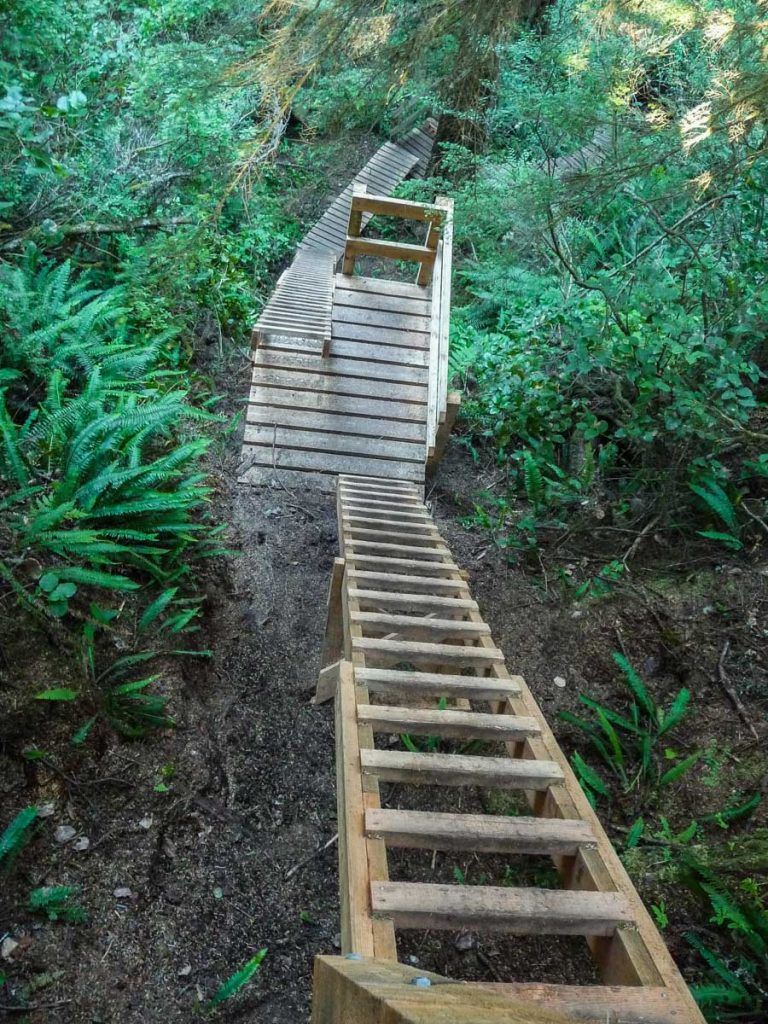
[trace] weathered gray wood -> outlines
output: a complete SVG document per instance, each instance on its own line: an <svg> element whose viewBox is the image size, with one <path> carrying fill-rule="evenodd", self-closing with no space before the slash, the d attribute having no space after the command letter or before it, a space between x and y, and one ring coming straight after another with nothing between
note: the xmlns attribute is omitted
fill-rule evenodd
<svg viewBox="0 0 768 1024"><path fill-rule="evenodd" d="M294 390L298 389L345 396L382 399L394 402L412 402L425 407L426 395L426 388L420 385L363 379L355 377L333 377L284 369L258 368L258 383L251 391L252 396L266 386L282 387ZM256 402L259 397L252 397Z"/></svg>
<svg viewBox="0 0 768 1024"><path fill-rule="evenodd" d="M411 313L388 312L383 310L352 306L334 305L332 319L334 324L341 323L366 325L408 332L429 333L429 320L426 316L422 316Z"/></svg>
<svg viewBox="0 0 768 1024"><path fill-rule="evenodd" d="M384 839L386 846L443 850L465 850L474 852L563 856L574 856L579 849L594 848L595 838L589 825L583 821L526 817L499 816L482 814L459 814L387 809L371 809L366 812L365 821L366 833Z"/></svg>
<svg viewBox="0 0 768 1024"><path fill-rule="evenodd" d="M425 427L422 423L347 415L340 413L327 413L299 408L292 408L252 405L247 406L247 424L267 426L277 424L284 427L295 427L300 429L359 436L375 439L395 439L423 444L425 437Z"/></svg>
<svg viewBox="0 0 768 1024"><path fill-rule="evenodd" d="M540 727L534 719L527 717L466 711L432 709L360 704L358 708L358 717L360 722L371 726L376 733L431 735L448 738L471 739L506 742L514 742L540 733Z"/></svg>
<svg viewBox="0 0 768 1024"><path fill-rule="evenodd" d="M429 697L438 699L442 697L498 701L519 695L521 686L514 679L496 679L492 677L471 676L358 667L355 671L356 680L373 692L415 698Z"/></svg>
<svg viewBox="0 0 768 1024"><path fill-rule="evenodd" d="M381 882L371 884L373 913L389 917L397 928L403 928L499 931L516 934L611 936L620 924L631 924L631 914L625 898L617 893L572 891L524 888Z"/></svg>
<svg viewBox="0 0 768 1024"><path fill-rule="evenodd" d="M249 445L275 446L276 450L293 449L320 453L333 452L414 462L423 467L425 452L424 443L387 439L376 439L371 437L297 429L281 426L259 425L247 423L244 432L244 444Z"/></svg>
<svg viewBox="0 0 768 1024"><path fill-rule="evenodd" d="M270 386L261 381L250 391L250 401L256 407L293 408L358 417L376 417L382 420L382 431L387 428L387 421L423 424L425 420L423 405L411 403L364 397L280 386Z"/></svg>
<svg viewBox="0 0 768 1024"><path fill-rule="evenodd" d="M391 381L415 385L427 385L427 369L416 366L403 366L389 362L384 363L378 362L374 363L363 359L351 359L333 355L328 358L318 360L317 357L297 352L282 352L272 346L259 348L253 364L260 370L267 367L281 369L295 370L324 377L358 377L375 382Z"/></svg>
<svg viewBox="0 0 768 1024"><path fill-rule="evenodd" d="M362 627L366 636L396 634L401 638L436 640L457 639L474 639L484 636L490 636L490 629L485 622L466 621L377 612L358 611L353 613L351 620Z"/></svg>
<svg viewBox="0 0 768 1024"><path fill-rule="evenodd" d="M408 783L414 785L475 786L497 789L513 789L529 791L546 791L552 785L563 781L563 772L555 762L505 757L485 757L451 754L428 753L371 749L361 751L361 766L364 774L373 774L383 781Z"/></svg>
<svg viewBox="0 0 768 1024"><path fill-rule="evenodd" d="M423 467L420 463L370 458L354 455L341 455L330 452L310 451L303 451L282 448L274 451L276 469L319 471L334 473L351 473L357 470L368 473L380 471L382 476L416 481L423 479ZM265 445L244 445L244 453L252 457L252 465L272 466L273 450L271 444Z"/></svg>

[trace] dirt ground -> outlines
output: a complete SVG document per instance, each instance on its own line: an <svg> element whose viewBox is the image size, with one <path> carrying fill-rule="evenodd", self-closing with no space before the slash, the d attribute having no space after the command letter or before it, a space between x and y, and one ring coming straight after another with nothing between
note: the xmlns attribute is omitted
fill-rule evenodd
<svg viewBox="0 0 768 1024"><path fill-rule="evenodd" d="M212 660L192 660L170 686L177 729L134 744L108 735L89 756L62 746L48 762L25 762L20 752L34 744L36 724L26 715L7 715L0 752L0 822L27 804L47 805L50 815L1 889L0 932L19 944L0 966L7 979L0 1004L19 1007L23 989L31 1009L14 1019L51 1024L178 1024L189 1021L220 984L263 946L269 950L256 981L217 1014L221 1020L289 1024L308 1019L313 956L339 947L336 845L316 854L337 832L331 707L312 706L330 570L337 548L334 501L328 496L236 485L237 437L217 457L217 517L230 524L227 542L238 556L222 560L208 578L204 643L214 651ZM472 589L512 669L526 675L551 722L563 708L575 708L581 687L603 700L617 694L610 653L620 645L649 675L655 693L670 694L683 682L695 689L697 712L686 746L713 735L729 751L711 794L712 805L765 780L752 778L761 758L758 749L714 680L721 633L736 636L733 670L746 695L766 693L763 653L743 640L765 607L765 576L754 572L748 584L732 569L695 576L683 592L631 592L581 608L564 599L538 569L511 564L485 533L467 530L456 520L491 474L474 465L463 447L453 444L429 495L437 521L457 560L470 571ZM580 982L593 980L591 964L580 943L478 941L416 934L404 938L400 953L407 961L458 976ZM88 924L41 923L23 909L25 892L37 884L79 884ZM28 678L25 664L56 677L56 650L26 661L18 639L5 635L3 675L23 688L41 680ZM470 884L486 871L492 879L503 864L421 864L424 875L449 881L457 865ZM682 899L667 938L686 967L686 951L678 938L690 914ZM60 825L72 825L78 838L59 844L53 834ZM715 602L723 629L713 631L706 610ZM659 877L650 873L644 895L653 900ZM766 707L759 699L750 705L759 720ZM81 836L90 840L87 850L76 849ZM624 820L608 809L608 823ZM537 884L548 884L544 865Z"/></svg>
<svg viewBox="0 0 768 1024"><path fill-rule="evenodd" d="M187 1024L226 979L265 946L269 950L254 981L213 1016L223 1021L292 1024L308 1019L313 957L339 949L333 708L311 705L325 623L325 598L337 543L334 498L276 487L257 491L235 483L240 440L236 433L214 448L215 519L228 524L227 545L235 554L205 568L205 620L200 642L213 657L173 662L163 683L177 727L139 742L127 742L106 729L80 750L71 746L72 712L67 705L30 707L28 693L66 683L70 667L55 629L47 636L18 631L18 617L0 619L0 831L22 807L35 804L45 811L35 838L0 882L0 1015L35 1024ZM765 744L768 679L765 637L768 572L758 557L718 562L712 552L691 552L677 536L667 548L651 539L632 562L632 573L608 599L575 603L564 578L580 581L623 551L616 537L587 527L555 551L545 547L541 561L511 560L486 532L461 525L480 489L494 486L498 469L473 463L466 448L454 440L427 495L437 522L458 563L469 571L471 588L512 671L524 674L568 753L574 749L574 733L557 721L559 711L576 710L580 691L611 705L622 697L611 652L622 649L643 674L657 699L669 700L683 684L693 689L694 705L679 750L707 749L705 789L692 777L677 786L669 813L684 825L692 812L721 809L739 794L768 788L768 759L725 697L716 672L724 642L729 641L728 672ZM543 942L414 933L402 938L400 954L406 961L457 977L585 983L596 979L583 943L569 940ZM683 935L697 911L679 891L666 889L659 866L641 860L633 872L648 903L665 899L670 922L666 936L684 971L693 966ZM77 885L87 924L45 923L24 908L29 890L39 885ZM513 864L411 856L407 868L433 880L504 881ZM200 360L229 394L228 413L239 410L248 385L248 363L234 352L224 367L203 338ZM610 835L620 845L632 820L647 809L626 801L599 809ZM348 174L348 152L338 153L339 173L329 172L329 195ZM555 884L548 865L527 865L534 885ZM383 795L395 805L429 798L392 787ZM309 216L318 197L296 195L295 204ZM28 761L23 752L45 745L47 757ZM763 808L743 829L767 824ZM404 868L403 854L392 857L393 878ZM65 842L55 836L63 825L75 831ZM360 143L361 164L374 144Z"/></svg>

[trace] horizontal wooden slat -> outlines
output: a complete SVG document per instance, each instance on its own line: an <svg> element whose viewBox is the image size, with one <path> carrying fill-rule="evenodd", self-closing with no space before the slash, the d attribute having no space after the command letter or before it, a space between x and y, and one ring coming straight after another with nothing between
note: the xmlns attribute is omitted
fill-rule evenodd
<svg viewBox="0 0 768 1024"><path fill-rule="evenodd" d="M499 714L482 713L449 709L432 709L360 704L357 709L360 722L371 726L375 732L395 734L400 733L467 739L479 739L491 741L512 742L540 733L541 729L533 718Z"/></svg>
<svg viewBox="0 0 768 1024"><path fill-rule="evenodd" d="M371 692L417 698L430 697L437 699L441 697L484 700L502 700L520 695L520 686L515 680L436 673L358 667L355 671L356 682L367 687Z"/></svg>
<svg viewBox="0 0 768 1024"><path fill-rule="evenodd" d="M388 846L445 850L465 850L474 852L566 856L572 856L580 849L594 847L595 839L590 827L584 822L558 819L430 812L376 808L366 811L365 823L367 834L384 839Z"/></svg>
<svg viewBox="0 0 768 1024"><path fill-rule="evenodd" d="M419 298L426 300L430 297L430 286L422 287L410 282L393 280L385 278L376 278L356 275L352 277L338 273L334 277L335 288L342 290L370 292L382 295L389 295Z"/></svg>
<svg viewBox="0 0 768 1024"><path fill-rule="evenodd" d="M254 392L265 386L280 387L294 390L298 389L349 397L373 398L395 402L409 402L423 406L426 402L426 388L420 385L376 381L352 377L330 377L319 374L307 373L285 369L272 369L259 367L258 372L258 384L251 390L252 400L259 401Z"/></svg>
<svg viewBox="0 0 768 1024"><path fill-rule="evenodd" d="M375 775L382 781L407 783L413 785L476 786L488 788L518 789L528 791L546 791L551 785L563 781L563 772L555 762L505 757L490 757L388 750L362 749L361 754L361 766L364 773Z"/></svg>
<svg viewBox="0 0 768 1024"><path fill-rule="evenodd" d="M427 522L408 521L404 522L391 519L380 519L355 512L348 512L343 504L345 525L357 535L362 535L362 532L375 536L390 536L394 539L400 539L405 536L426 538L439 537L434 525Z"/></svg>
<svg viewBox="0 0 768 1024"><path fill-rule="evenodd" d="M429 317L421 316L410 313L398 313L354 306L335 305L333 311L333 323L358 324L373 326L403 332L418 332L428 335L430 327Z"/></svg>
<svg viewBox="0 0 768 1024"><path fill-rule="evenodd" d="M418 221L435 221L440 224L444 217L444 212L441 208L431 204L422 203L385 196L367 194L353 195L352 202L352 210Z"/></svg>
<svg viewBox="0 0 768 1024"><path fill-rule="evenodd" d="M435 545L441 545L442 541L437 531L420 533L412 531L404 532L388 528L376 530L366 526L354 527L348 519L345 524L347 536L357 545L360 541L369 542L378 548L391 545L410 548L415 547L433 549Z"/></svg>
<svg viewBox="0 0 768 1024"><path fill-rule="evenodd" d="M402 641L373 638L356 638L352 637L352 648L354 652L363 654L368 658L386 659L392 661L417 664L429 663L438 665L443 664L455 666L487 666L503 663L503 653L496 648L472 647L456 644L421 643L416 641Z"/></svg>
<svg viewBox="0 0 768 1024"><path fill-rule="evenodd" d="M373 382L390 381L415 385L419 384L426 385L427 379L427 368L410 365L405 366L388 362L371 363L362 359L351 359L334 355L324 359L298 352L283 352L272 346L264 346L257 350L254 361L260 375L263 368L270 367L278 369L295 370L324 377L359 377Z"/></svg>
<svg viewBox="0 0 768 1024"><path fill-rule="evenodd" d="M288 408L269 406L260 406L251 404L247 408L247 423L268 426L275 424L286 427L293 427L322 432L357 435L370 438L391 439L423 443L426 435L425 423L407 422L323 412L298 408Z"/></svg>
<svg viewBox="0 0 768 1024"><path fill-rule="evenodd" d="M397 591L395 596L406 595L424 595L427 601L433 594L450 595L451 600L462 595L469 595L469 588L463 581L448 579L431 579L420 576L411 576L400 574L365 571L349 567L347 574L349 581L357 586L386 591Z"/></svg>
<svg viewBox="0 0 768 1024"><path fill-rule="evenodd" d="M400 570L411 575L418 575L434 577L453 575L459 571L459 567L453 563L445 563L398 558L381 555L374 555L358 553L347 553L348 558L359 567L371 568L375 566L383 567L392 572Z"/></svg>
<svg viewBox="0 0 768 1024"><path fill-rule="evenodd" d="M435 252L423 245L416 245L405 243L399 243L376 239L347 236L345 252L360 256L365 255L375 257L409 261L429 264L434 260Z"/></svg>
<svg viewBox="0 0 768 1024"><path fill-rule="evenodd" d="M250 400L254 405L280 408L284 407L309 410L343 415L382 418L382 429L386 428L386 420L421 423L426 423L425 406L408 402L400 403L383 399L378 399L278 386L274 387L268 386L261 381L251 389Z"/></svg>
<svg viewBox="0 0 768 1024"><path fill-rule="evenodd" d="M396 927L403 928L499 931L515 934L611 936L619 925L632 922L626 899L618 893L586 892L525 888L447 885L416 883L372 882L371 889L373 912L391 918Z"/></svg>
<svg viewBox="0 0 768 1024"><path fill-rule="evenodd" d="M420 463L368 458L352 455L340 455L328 452L308 451L301 451L289 449L278 449L275 454L277 468L300 470L335 472L354 472L358 470L371 473L379 469L382 476L416 481L423 479L424 471ZM252 465L272 466L272 445L257 446L246 444L244 448L244 457L252 459Z"/></svg>
<svg viewBox="0 0 768 1024"><path fill-rule="evenodd" d="M371 290L352 289L347 287L337 285L334 291L333 301L336 306L350 306L384 311L417 314L428 318L431 310L431 303L427 298L418 296L381 294ZM344 276L343 281L350 280Z"/></svg>
<svg viewBox="0 0 768 1024"><path fill-rule="evenodd" d="M423 465L425 458L425 443L388 439L378 439L341 433L329 433L291 428L247 423L244 432L244 443L248 445L264 445L270 447L274 444L276 450L291 449L319 452L333 452L414 462Z"/></svg>
<svg viewBox="0 0 768 1024"><path fill-rule="evenodd" d="M396 633L399 637L419 639L423 638L432 639L472 639L490 635L490 628L483 622L464 621L452 619L441 619L428 617L363 611L351 612L351 622L361 626L366 635Z"/></svg>
<svg viewBox="0 0 768 1024"><path fill-rule="evenodd" d="M342 339L352 341L357 341L395 348L404 348L424 351L429 349L429 334L415 331L390 329L379 326L349 322L343 322L337 319L332 324L332 336L334 340Z"/></svg>
<svg viewBox="0 0 768 1024"><path fill-rule="evenodd" d="M378 553L403 557L412 555L422 560L432 560L439 561L449 554L448 550L441 541L431 541L429 546L391 543L380 541L357 540L353 538L348 541L348 548L361 553Z"/></svg>

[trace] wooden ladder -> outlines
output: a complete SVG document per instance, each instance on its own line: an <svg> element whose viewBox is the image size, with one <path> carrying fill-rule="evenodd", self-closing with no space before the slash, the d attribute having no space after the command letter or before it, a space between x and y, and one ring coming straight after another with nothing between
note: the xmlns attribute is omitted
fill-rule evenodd
<svg viewBox="0 0 768 1024"><path fill-rule="evenodd" d="M342 952L353 961L318 964L317 974L363 989L407 984L407 975L424 976L434 998L441 981L444 998L457 984L397 964L396 932L401 929L502 932L518 935L584 935L599 970L603 985L585 987L527 983L460 986L463 993L474 987L490 1015L463 1016L447 1009L423 1018L437 1021L524 1020L511 1012L518 1002L563 1014L565 1019L595 1022L634 1021L646 1024L703 1024L703 1017L523 679L509 672L460 570L437 530L414 484L343 475L337 484L341 558L336 561L329 597L328 622L317 700L336 697L336 724ZM561 889L390 881L387 850L398 847L551 857L559 874ZM382 805L379 783L513 790L524 795L532 813L521 817L392 809ZM374 738L383 733L500 742L506 757L376 748ZM333 1017L316 982L316 1022L423 1019L381 1015Z"/></svg>

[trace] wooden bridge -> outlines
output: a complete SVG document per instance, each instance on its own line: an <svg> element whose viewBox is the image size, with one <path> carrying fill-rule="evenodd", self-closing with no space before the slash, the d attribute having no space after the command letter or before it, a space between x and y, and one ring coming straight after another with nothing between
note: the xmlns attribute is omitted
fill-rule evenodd
<svg viewBox="0 0 768 1024"><path fill-rule="evenodd" d="M431 121L399 143L383 146L312 228L263 311L254 331L253 379L244 437L241 479L248 484L336 488L341 556L334 565L317 701L335 699L342 956L316 958L313 1023L329 1024L703 1024L703 1018L523 678L510 674L465 580L423 504L424 471L441 456L458 402L447 391L452 225L452 202L411 203L391 198L392 189L408 174L425 172L435 125ZM500 933L518 937L583 937L601 983L585 985L546 984L515 976L511 981L463 983L398 962L398 936L411 929L425 932ZM439 851L476 857L551 858L559 885L447 884L399 853L405 849ZM416 243L362 235L371 218L383 216L420 224L424 237ZM482 793L514 794L527 804L527 814L486 814ZM392 260L418 266L414 281L392 271ZM411 787L427 787L428 799L412 803ZM447 808L433 794L455 791Z"/></svg>
<svg viewBox="0 0 768 1024"><path fill-rule="evenodd" d="M335 698L342 957L318 957L315 970L314 1024L393 1024L398 1021L431 1024L540 1024L570 1021L592 1024L703 1024L703 1017L522 676L510 674L466 582L413 483L347 476L339 478L337 503L341 557L336 561L329 595L328 622L317 700ZM583 986L535 983L523 977L507 983L460 983L398 962L398 935L411 930L506 934L519 937L582 936L603 983ZM511 858L550 857L560 878L558 888L502 884L438 884L415 877L411 859L397 859L397 881L390 880L390 859L404 849ZM479 795L488 790L518 795L529 806L529 814L486 814ZM448 806L474 808L468 814L431 808L444 786L455 793ZM413 787L430 787L416 809L408 808ZM408 737L407 750L385 742L392 736Z"/></svg>
<svg viewBox="0 0 768 1024"><path fill-rule="evenodd" d="M405 480L423 486L425 468L439 459L458 407L458 396L448 394L448 340L452 251L452 201L439 197L431 204L392 199L391 192L408 174L423 174L432 146L436 123L429 121L399 143L385 143L334 202L303 240L293 263L281 277L254 330L253 380L246 418L240 480L255 485L278 483L333 490L338 473L364 474L375 478ZM362 233L374 215L417 226L424 238L418 243L367 237ZM414 281L406 279L392 263L418 266ZM367 275L355 273L361 263Z"/></svg>

